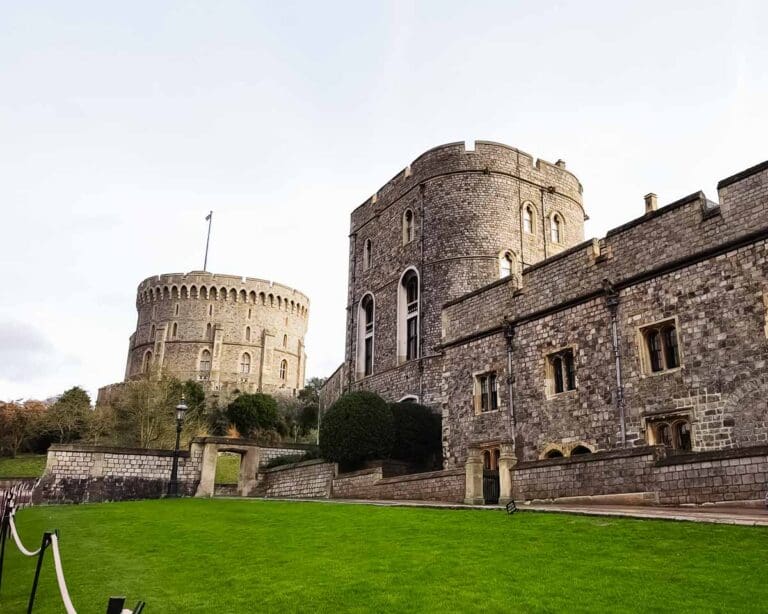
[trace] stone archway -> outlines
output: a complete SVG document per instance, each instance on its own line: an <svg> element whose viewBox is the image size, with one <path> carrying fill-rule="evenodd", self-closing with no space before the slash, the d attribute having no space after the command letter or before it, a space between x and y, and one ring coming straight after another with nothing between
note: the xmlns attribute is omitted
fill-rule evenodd
<svg viewBox="0 0 768 614"><path fill-rule="evenodd" d="M240 468L238 478L237 492L238 496L247 496L251 494L257 483L257 475L260 462L261 450L258 444L247 440L218 437L206 437L193 440L192 449L196 446L202 459L199 485L195 494L196 497L212 497L214 493L217 461L218 462L219 452L229 452L241 455Z"/></svg>

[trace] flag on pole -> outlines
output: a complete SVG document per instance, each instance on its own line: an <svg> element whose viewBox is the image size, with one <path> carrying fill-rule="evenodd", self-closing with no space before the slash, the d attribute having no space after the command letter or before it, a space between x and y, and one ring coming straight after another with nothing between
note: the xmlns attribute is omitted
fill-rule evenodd
<svg viewBox="0 0 768 614"><path fill-rule="evenodd" d="M212 210L205 218L206 221L210 221L212 216Z"/></svg>

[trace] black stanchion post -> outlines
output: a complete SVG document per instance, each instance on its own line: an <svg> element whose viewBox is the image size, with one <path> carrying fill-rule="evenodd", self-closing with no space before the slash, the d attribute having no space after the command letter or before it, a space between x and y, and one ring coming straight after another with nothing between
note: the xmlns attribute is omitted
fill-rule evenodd
<svg viewBox="0 0 768 614"><path fill-rule="evenodd" d="M123 610L125 602L125 597L110 597L109 600L106 612L106 614L120 614Z"/></svg>
<svg viewBox="0 0 768 614"><path fill-rule="evenodd" d="M42 539L37 561L35 574L28 604L27 614L31 614L32 612L41 569L45 551L51 542L51 532L45 532Z"/></svg>
<svg viewBox="0 0 768 614"><path fill-rule="evenodd" d="M5 498L5 503L3 509L2 519L0 521L0 588L2 585L2 578L4 558L6 543L10 534L10 516L12 511L13 501L13 495L11 492L7 492Z"/></svg>

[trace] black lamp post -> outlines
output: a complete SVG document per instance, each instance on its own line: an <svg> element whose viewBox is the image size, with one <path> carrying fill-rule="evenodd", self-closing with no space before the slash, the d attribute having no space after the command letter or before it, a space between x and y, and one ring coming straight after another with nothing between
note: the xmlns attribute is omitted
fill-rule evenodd
<svg viewBox="0 0 768 614"><path fill-rule="evenodd" d="M168 497L174 497L178 496L178 457L180 441L180 436L184 418L187 407L182 396L181 403L176 406L176 439L173 457L172 469L170 481L168 487Z"/></svg>

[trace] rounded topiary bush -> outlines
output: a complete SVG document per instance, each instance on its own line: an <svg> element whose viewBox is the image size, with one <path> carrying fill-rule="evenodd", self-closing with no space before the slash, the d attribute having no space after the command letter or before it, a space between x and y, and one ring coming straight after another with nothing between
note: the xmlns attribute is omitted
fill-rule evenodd
<svg viewBox="0 0 768 614"><path fill-rule="evenodd" d="M330 461L337 462L348 467L366 460L389 458L394 438L393 418L389 405L380 397L374 393L361 391L347 394L336 401L321 418L320 433L320 450L322 457Z"/></svg>
<svg viewBox="0 0 768 614"><path fill-rule="evenodd" d="M438 465L442 454L442 434L441 417L433 412L429 407L412 402L400 402L389 405L393 414L394 430L394 441L391 454L392 458L408 462L412 464L426 468L431 468Z"/></svg>

